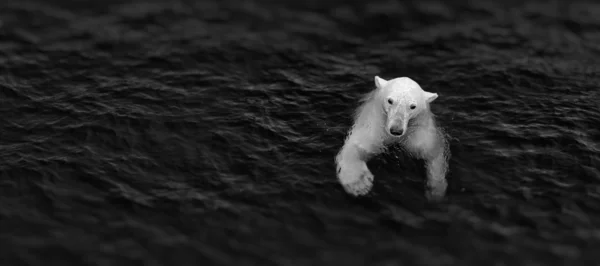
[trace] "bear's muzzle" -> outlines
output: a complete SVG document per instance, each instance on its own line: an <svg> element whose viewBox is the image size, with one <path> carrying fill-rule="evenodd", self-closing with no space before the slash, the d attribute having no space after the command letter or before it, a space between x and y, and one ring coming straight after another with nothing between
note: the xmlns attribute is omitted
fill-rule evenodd
<svg viewBox="0 0 600 266"><path fill-rule="evenodd" d="M406 131L407 123L406 119L393 119L390 124L389 122L388 130L389 134L395 137L400 137L404 135Z"/></svg>

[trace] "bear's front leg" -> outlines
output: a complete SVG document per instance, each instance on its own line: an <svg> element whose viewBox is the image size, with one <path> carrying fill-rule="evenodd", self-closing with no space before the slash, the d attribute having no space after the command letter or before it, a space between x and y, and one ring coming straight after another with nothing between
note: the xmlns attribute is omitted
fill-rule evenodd
<svg viewBox="0 0 600 266"><path fill-rule="evenodd" d="M366 163L367 159L374 154L375 148L376 145L362 146L354 142L350 139L345 143L343 148L336 157L337 168L337 177L346 192L352 195L357 196L366 195L371 189L373 184L374 176L369 170Z"/></svg>
<svg viewBox="0 0 600 266"><path fill-rule="evenodd" d="M446 193L447 187L446 173L448 168L449 152L443 149L439 149L439 152L433 155L432 158L426 160L427 181L426 196L428 200L433 201L439 201L443 199Z"/></svg>

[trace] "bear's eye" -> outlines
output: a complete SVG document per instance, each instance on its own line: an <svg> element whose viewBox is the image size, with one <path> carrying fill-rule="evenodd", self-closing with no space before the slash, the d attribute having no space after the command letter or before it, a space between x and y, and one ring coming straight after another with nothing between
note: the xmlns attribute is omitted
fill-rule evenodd
<svg viewBox="0 0 600 266"><path fill-rule="evenodd" d="M387 102L390 104L393 104L393 99L389 98L388 98Z"/></svg>
<svg viewBox="0 0 600 266"><path fill-rule="evenodd" d="M410 107L410 109L415 109L416 107L416 105L415 104L411 104Z"/></svg>

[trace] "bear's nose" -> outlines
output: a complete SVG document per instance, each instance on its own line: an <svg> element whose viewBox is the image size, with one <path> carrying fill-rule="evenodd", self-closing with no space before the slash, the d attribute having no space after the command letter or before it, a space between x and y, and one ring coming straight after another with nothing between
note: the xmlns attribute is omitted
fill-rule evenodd
<svg viewBox="0 0 600 266"><path fill-rule="evenodd" d="M390 133L395 136L401 136L403 133L403 129L400 127L391 127L390 129Z"/></svg>

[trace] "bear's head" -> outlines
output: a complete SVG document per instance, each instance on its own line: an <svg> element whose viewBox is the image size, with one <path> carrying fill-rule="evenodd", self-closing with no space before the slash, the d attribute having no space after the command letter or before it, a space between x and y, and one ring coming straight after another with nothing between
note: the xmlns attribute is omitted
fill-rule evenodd
<svg viewBox="0 0 600 266"><path fill-rule="evenodd" d="M414 81L407 77L402 77L389 80L385 80L375 75L375 85L380 90L379 94L382 101L384 113L386 114L385 128L386 132L394 137L401 137L407 132L407 128L410 120L416 118L425 113L429 113L429 104L438 97L437 93L432 93L425 91Z"/></svg>

